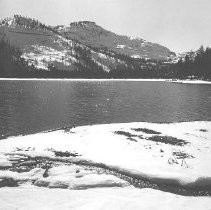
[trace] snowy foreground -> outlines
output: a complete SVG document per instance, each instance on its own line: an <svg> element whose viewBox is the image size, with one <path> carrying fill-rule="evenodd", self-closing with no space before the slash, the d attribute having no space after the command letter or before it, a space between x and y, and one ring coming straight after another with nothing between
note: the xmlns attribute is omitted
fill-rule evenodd
<svg viewBox="0 0 211 210"><path fill-rule="evenodd" d="M211 122L190 122L162 124L140 122L136 123L113 124L85 126L25 136L13 137L0 141L0 209L108 209L204 209L211 209L211 203Z"/></svg>
<svg viewBox="0 0 211 210"><path fill-rule="evenodd" d="M146 189L116 188L95 189L83 190L77 190L46 189L25 189L17 188L13 189L9 188L4 188L0 190L0 209L5 210L14 210L18 209L25 210L64 210L68 209L81 210L94 210L98 209L103 210L156 210L160 209L163 210L190 210L194 209L199 210L206 209L210 209L211 199L208 197L185 197L145 188Z"/></svg>

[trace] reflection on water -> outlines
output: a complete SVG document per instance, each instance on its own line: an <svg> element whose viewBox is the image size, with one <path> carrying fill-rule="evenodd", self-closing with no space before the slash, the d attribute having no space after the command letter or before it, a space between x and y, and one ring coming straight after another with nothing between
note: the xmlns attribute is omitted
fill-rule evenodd
<svg viewBox="0 0 211 210"><path fill-rule="evenodd" d="M122 122L147 121L152 122L170 122L200 120L211 120L211 85L202 85L180 84L163 82L111 81L17 81L0 81L0 135L13 135L37 132L67 126L74 126L92 124Z"/></svg>

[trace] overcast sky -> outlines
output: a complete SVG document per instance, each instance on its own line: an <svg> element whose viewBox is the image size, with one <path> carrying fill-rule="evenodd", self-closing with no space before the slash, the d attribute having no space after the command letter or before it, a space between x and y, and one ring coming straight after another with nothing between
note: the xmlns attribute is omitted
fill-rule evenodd
<svg viewBox="0 0 211 210"><path fill-rule="evenodd" d="M55 25L59 24L63 24L67 25L71 22L76 21L87 20L96 22L99 25L118 34L126 35L139 36L149 41L156 42L166 46L172 50L178 52L186 51L191 49L195 50L199 48L201 44L211 47L211 0L0 0L0 18L8 17L15 14L19 14L35 18L47 24Z"/></svg>

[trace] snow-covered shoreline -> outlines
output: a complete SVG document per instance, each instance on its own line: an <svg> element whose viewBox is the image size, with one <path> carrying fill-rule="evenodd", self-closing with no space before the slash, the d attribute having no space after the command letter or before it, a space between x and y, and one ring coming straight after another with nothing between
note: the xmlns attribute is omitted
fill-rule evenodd
<svg viewBox="0 0 211 210"><path fill-rule="evenodd" d="M173 83L190 84L211 84L211 81L199 80L166 80Z"/></svg>
<svg viewBox="0 0 211 210"><path fill-rule="evenodd" d="M199 194L188 194L192 195L210 195L211 189L211 168L210 164L211 154L211 121L197 121L195 122L167 123L165 124L141 122L84 126L23 136L13 137L0 141L0 201L4 209L14 209L21 206L17 193L26 197L21 204L27 209L60 209L67 209L71 207L75 209L134 209L147 208L156 209L158 204L164 209L168 209L171 201L176 205L171 209L191 209L197 206L201 209L209 209L211 202L211 197L194 197L182 196L185 189L192 191L199 189ZM177 188L174 194L160 191L159 185L164 185ZM39 198L43 195L49 202L40 204L28 202ZM56 200L52 205L51 201L57 196L57 192L66 197L62 203ZM79 198L77 205L71 200L65 200L69 196ZM135 188L136 184L144 189ZM167 198L168 202L159 203ZM130 198L125 199L129 193ZM168 187L163 190L168 192ZM93 200L87 195L92 195ZM63 188L58 190L54 188ZM109 171L113 171L112 175Z"/></svg>
<svg viewBox="0 0 211 210"><path fill-rule="evenodd" d="M17 154L19 153L34 156L38 155L41 156L56 157L50 150L75 152L81 156L76 158L94 163L101 163L112 169L117 169L125 173L150 179L157 182L168 183L175 183L184 186L198 186L211 185L211 167L207 166L211 156L211 122L190 122L163 124L148 123L138 123L108 124L101 125L85 126L73 128L68 131L61 130L24 136L15 137L0 141L0 154L13 153ZM30 148L26 152L24 148ZM140 160L146 160L141 163Z"/></svg>
<svg viewBox="0 0 211 210"><path fill-rule="evenodd" d="M181 80L163 79L94 79L76 78L0 78L0 81L132 81L140 81L158 82L169 82L173 83L190 84L211 84L211 81L199 80Z"/></svg>
<svg viewBox="0 0 211 210"><path fill-rule="evenodd" d="M160 81L162 82L167 80L163 79L91 79L75 78L61 78L63 79L59 78L0 78L0 81L17 81L15 80L20 81L18 80L23 81L21 80L26 81Z"/></svg>

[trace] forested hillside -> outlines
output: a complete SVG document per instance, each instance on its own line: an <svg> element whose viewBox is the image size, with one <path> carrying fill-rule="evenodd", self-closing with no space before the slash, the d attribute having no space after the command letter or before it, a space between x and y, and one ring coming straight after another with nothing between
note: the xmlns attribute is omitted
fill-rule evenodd
<svg viewBox="0 0 211 210"><path fill-rule="evenodd" d="M173 54L164 47L154 48L156 46L140 39L133 40L123 36L119 36L107 31L93 23L87 22L83 22L71 24L70 28L48 26L34 19L17 15L12 18L6 18L0 22L0 77L10 77L65 78L152 78L185 79L190 78L207 80L211 80L211 49L201 47L198 51L187 53L181 58L175 56L171 57ZM140 42L139 51L149 49L149 45L151 46L150 51L156 49L156 54L158 49L164 49L170 56L165 59L155 59L148 57L135 56L131 55L132 49L131 47L130 52L126 50L126 45L119 50L101 45L103 40L105 41L105 34L109 35L110 39L106 39L106 44L111 47L115 38L118 42L123 41L128 45L133 46ZM95 45L81 41L72 36L72 28L77 29L77 33L73 36L80 36L80 30L83 37L88 25L90 28L88 34L94 34L95 30L101 37ZM96 38L95 36L92 41Z"/></svg>

